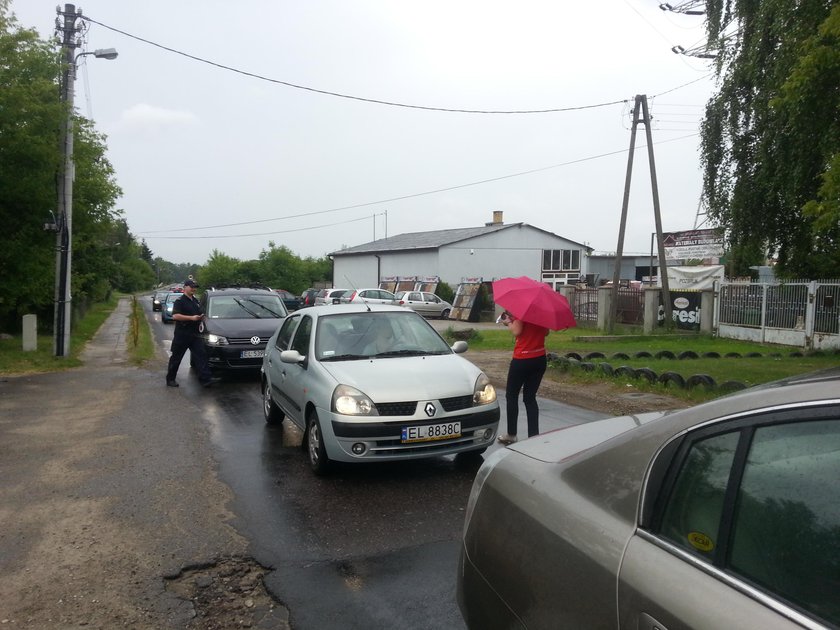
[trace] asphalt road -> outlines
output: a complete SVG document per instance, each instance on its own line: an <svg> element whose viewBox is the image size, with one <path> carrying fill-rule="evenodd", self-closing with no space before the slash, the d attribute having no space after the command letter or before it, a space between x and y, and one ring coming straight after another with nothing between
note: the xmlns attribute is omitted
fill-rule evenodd
<svg viewBox="0 0 840 630"><path fill-rule="evenodd" d="M186 396L195 414L208 426L220 480L231 488L233 496L229 509L234 513L233 526L249 542L250 554L263 565L274 569L264 579L273 596L289 608L291 626L300 630L406 628L420 629L464 628L454 597L458 548L465 506L477 467L448 456L411 463L339 466L328 478L317 478L309 469L299 432L286 424L270 428L263 420L258 375L246 374L229 377L209 392L200 388L186 356L179 373L180 389L160 392L176 400ZM541 427L544 431L605 417L600 414L541 399ZM161 324L159 313L151 313L150 300L144 302L158 345L166 353L172 334L172 326Z"/></svg>

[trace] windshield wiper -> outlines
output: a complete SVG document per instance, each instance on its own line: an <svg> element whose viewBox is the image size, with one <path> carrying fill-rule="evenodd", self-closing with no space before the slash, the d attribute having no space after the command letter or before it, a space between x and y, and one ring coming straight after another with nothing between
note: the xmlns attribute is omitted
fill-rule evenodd
<svg viewBox="0 0 840 630"><path fill-rule="evenodd" d="M273 317L277 318L281 317L280 313L273 310L263 304L260 303L251 299L244 300L252 303L269 312ZM255 314L255 317L260 317Z"/></svg>
<svg viewBox="0 0 840 630"><path fill-rule="evenodd" d="M242 300L238 298L234 298L234 301L245 311L253 317L258 319L261 318L257 313L251 310L245 306Z"/></svg>
<svg viewBox="0 0 840 630"><path fill-rule="evenodd" d="M416 349L404 349L402 350L397 350L381 352L372 356L377 357L387 357L410 356L422 356L430 354L428 351Z"/></svg>
<svg viewBox="0 0 840 630"><path fill-rule="evenodd" d="M322 362L334 361L355 360L360 360L372 358L368 355L348 354L342 354L340 355L331 355L323 357L319 360Z"/></svg>

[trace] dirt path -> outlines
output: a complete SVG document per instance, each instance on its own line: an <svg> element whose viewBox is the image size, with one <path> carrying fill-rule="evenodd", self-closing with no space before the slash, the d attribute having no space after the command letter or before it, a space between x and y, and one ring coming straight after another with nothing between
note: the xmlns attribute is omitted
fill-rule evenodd
<svg viewBox="0 0 840 630"><path fill-rule="evenodd" d="M683 408L690 406L685 402L672 397L644 392L622 382L604 381L584 386L573 382L563 373L549 370L543 380L539 392L539 396L588 409L614 415L634 414L649 411ZM468 351L464 356L485 371L495 386L504 388L511 355L510 351L504 351Z"/></svg>

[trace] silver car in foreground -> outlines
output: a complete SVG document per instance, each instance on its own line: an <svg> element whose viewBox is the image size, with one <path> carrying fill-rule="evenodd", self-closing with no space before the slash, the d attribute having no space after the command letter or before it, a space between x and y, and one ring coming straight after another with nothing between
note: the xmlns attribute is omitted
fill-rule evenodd
<svg viewBox="0 0 840 630"><path fill-rule="evenodd" d="M313 307L292 313L268 342L262 368L261 381L266 422L275 423L287 418L302 430L312 469L317 475L327 472L332 461L351 462L393 461L449 454L479 454L492 444L497 432L500 412L495 390L484 372L458 354L468 349L465 342L456 342L452 347L418 314L398 306L345 304Z"/></svg>
<svg viewBox="0 0 840 630"><path fill-rule="evenodd" d="M456 597L469 628L524 628L718 629L840 628L840 367L754 388L682 411L613 418L547 433L494 452L479 470L467 505Z"/></svg>

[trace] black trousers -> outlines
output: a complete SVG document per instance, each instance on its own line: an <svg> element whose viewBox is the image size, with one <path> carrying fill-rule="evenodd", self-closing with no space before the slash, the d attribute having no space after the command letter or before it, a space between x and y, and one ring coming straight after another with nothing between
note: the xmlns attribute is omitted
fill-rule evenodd
<svg viewBox="0 0 840 630"><path fill-rule="evenodd" d="M539 412L536 395L547 366L547 360L545 355L537 357L526 359L512 359L509 368L506 387L506 401L507 433L515 437L517 433L519 406L518 398L520 391L523 391L523 400L526 411L529 438L539 433Z"/></svg>
<svg viewBox="0 0 840 630"><path fill-rule="evenodd" d="M205 383L210 382L212 376L209 367L205 351L203 339L199 336L191 333L181 334L176 330L171 346L171 355L168 364L168 369L166 378L167 382L175 381L179 367L185 353L188 349L191 354L191 363L198 371L200 383Z"/></svg>

